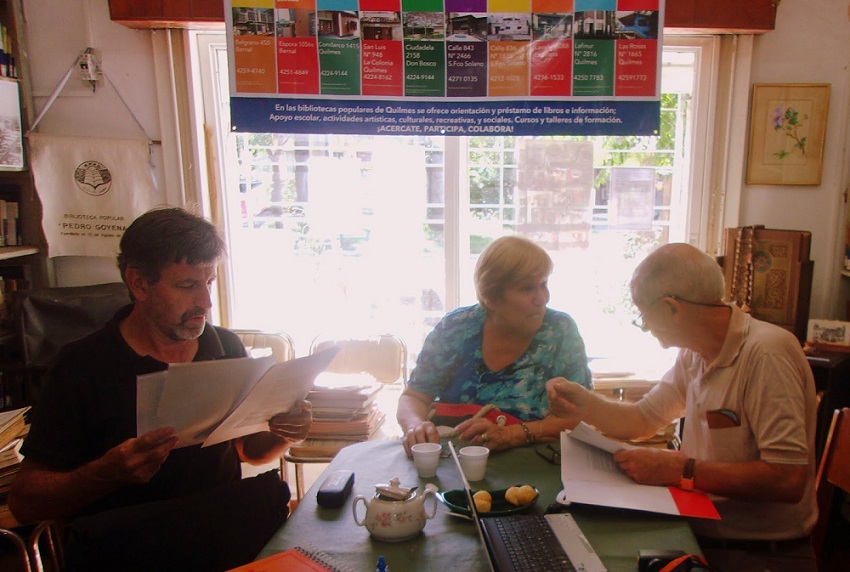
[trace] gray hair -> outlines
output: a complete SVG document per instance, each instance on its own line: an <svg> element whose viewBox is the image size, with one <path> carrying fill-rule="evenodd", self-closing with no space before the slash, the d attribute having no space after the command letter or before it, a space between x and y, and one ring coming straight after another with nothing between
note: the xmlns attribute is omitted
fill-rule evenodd
<svg viewBox="0 0 850 572"><path fill-rule="evenodd" d="M630 284L632 299L637 304L647 304L664 296L677 296L693 302L708 304L721 303L725 296L725 282L723 272L718 262L704 252L695 247L685 243L671 243L659 247L647 256L634 271Z"/></svg>

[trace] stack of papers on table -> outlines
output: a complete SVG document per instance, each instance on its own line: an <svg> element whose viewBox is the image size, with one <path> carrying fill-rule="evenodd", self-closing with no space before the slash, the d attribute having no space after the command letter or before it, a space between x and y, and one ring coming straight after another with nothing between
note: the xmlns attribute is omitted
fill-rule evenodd
<svg viewBox="0 0 850 572"><path fill-rule="evenodd" d="M342 448L351 444L367 440L374 434L384 421L385 415L374 402L378 393L383 386L368 374L340 374L324 372L317 377L312 390L307 394L307 399L312 405L313 423L305 441L289 448L290 456L303 458L314 457L332 457Z"/></svg>
<svg viewBox="0 0 850 572"><path fill-rule="evenodd" d="M561 432L561 473L563 490L556 499L562 504L579 503L638 510L691 517L715 519L720 517L708 494L698 491L686 491L677 487L650 486L638 484L625 474L612 459L613 453L636 446L608 439L582 421L574 430Z"/></svg>

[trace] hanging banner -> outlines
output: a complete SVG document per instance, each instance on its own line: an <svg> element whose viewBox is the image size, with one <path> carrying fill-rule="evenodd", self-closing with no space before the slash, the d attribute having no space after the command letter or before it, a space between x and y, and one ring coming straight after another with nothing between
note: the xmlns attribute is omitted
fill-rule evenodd
<svg viewBox="0 0 850 572"><path fill-rule="evenodd" d="M55 136L32 133L27 136L30 149L31 165L36 190L43 207L42 227L48 244L48 256L94 256L114 258L119 251L119 241L126 227L138 216L153 206L152 202L156 194L149 161L149 142L145 140L126 140Z"/></svg>
<svg viewBox="0 0 850 572"><path fill-rule="evenodd" d="M226 0L226 13L230 60L231 126L234 131L255 132L436 135L504 134L653 135L659 129L661 59L664 0Z"/></svg>

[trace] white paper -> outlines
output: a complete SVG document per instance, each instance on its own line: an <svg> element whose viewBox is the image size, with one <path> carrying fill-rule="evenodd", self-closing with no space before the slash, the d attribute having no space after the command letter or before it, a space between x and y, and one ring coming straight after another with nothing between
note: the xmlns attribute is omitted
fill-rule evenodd
<svg viewBox="0 0 850 572"><path fill-rule="evenodd" d="M558 498L559 502L566 503L574 502L597 505L650 511L678 515L679 512L667 488L655 486L638 484L622 471L612 457L612 452L570 437L568 431L561 434L562 482L564 489ZM599 435L602 440L609 440ZM611 443L624 444L611 441Z"/></svg>
<svg viewBox="0 0 850 572"><path fill-rule="evenodd" d="M608 452L612 454L624 449L630 449L636 447L633 445L613 440L604 436L585 422L581 421L573 430L567 433L571 438L576 439Z"/></svg>
<svg viewBox="0 0 850 572"><path fill-rule="evenodd" d="M316 375L328 366L337 350L332 348L313 355L276 364L272 356L171 364L165 371L139 376L137 380L137 436L161 427L172 426L178 434L178 448L201 443L206 446L249 434L268 430L268 421L275 414L288 411L296 401L304 399L311 388Z"/></svg>
<svg viewBox="0 0 850 572"><path fill-rule="evenodd" d="M561 476L563 489L556 499L559 503L568 504L572 502L677 515L683 514L673 498L669 487L637 484L613 460L613 452L637 446L614 441L603 436L590 426L581 423L571 432L567 431L561 432ZM707 512L690 512L687 516L718 518ZM703 511L713 511L713 507L699 507Z"/></svg>

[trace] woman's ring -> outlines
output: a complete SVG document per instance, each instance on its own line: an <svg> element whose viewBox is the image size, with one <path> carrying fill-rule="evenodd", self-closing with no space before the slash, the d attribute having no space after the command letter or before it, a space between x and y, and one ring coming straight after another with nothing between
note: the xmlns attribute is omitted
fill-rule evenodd
<svg viewBox="0 0 850 572"><path fill-rule="evenodd" d="M482 435L481 433L481 441L482 443L486 443L489 442L489 437L487 433L483 433Z"/></svg>

